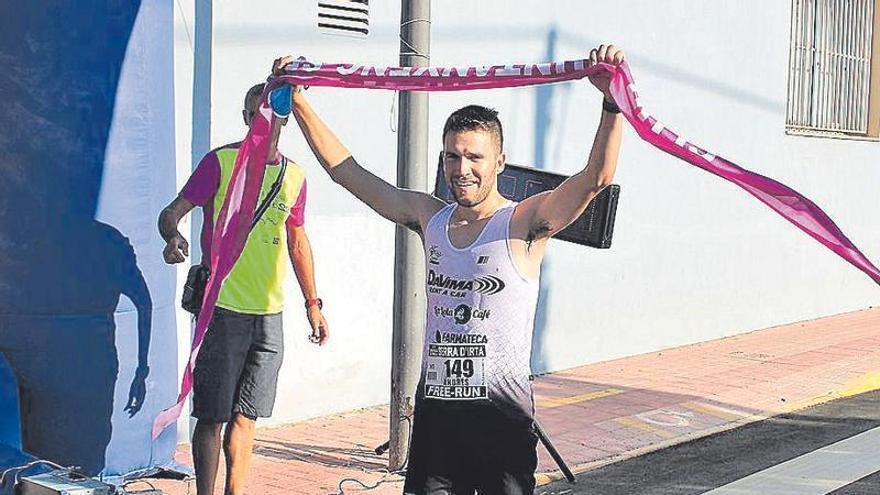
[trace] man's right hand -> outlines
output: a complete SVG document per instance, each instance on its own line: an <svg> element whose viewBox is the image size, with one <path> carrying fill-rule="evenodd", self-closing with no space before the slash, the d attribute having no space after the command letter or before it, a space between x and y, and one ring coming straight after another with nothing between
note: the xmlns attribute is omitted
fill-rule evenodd
<svg viewBox="0 0 880 495"><path fill-rule="evenodd" d="M189 254L189 245L185 238L181 235L176 235L169 239L163 251L163 256L166 263L173 264L184 262Z"/></svg>
<svg viewBox="0 0 880 495"><path fill-rule="evenodd" d="M305 60L303 56L295 57L292 55L288 55L283 57L277 58L274 60L271 72L272 76L279 76L284 74L284 67L300 59ZM302 92L303 89L308 89L308 85L304 88L298 85L292 85L292 102L295 102L295 95Z"/></svg>
<svg viewBox="0 0 880 495"><path fill-rule="evenodd" d="M278 76L284 74L283 68L287 65L297 60L297 57L292 55L288 55L283 57L278 58L273 62L272 73L273 76Z"/></svg>

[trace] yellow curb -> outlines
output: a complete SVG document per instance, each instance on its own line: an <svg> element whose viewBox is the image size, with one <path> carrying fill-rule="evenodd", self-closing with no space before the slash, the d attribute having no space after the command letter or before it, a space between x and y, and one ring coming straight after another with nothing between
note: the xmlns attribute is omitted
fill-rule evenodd
<svg viewBox="0 0 880 495"><path fill-rule="evenodd" d="M880 372L871 372L863 374L859 377L848 382L841 390L829 392L828 394L822 396L796 401L786 408L785 412L792 412L834 400L845 398L876 390L880 390Z"/></svg>
<svg viewBox="0 0 880 495"><path fill-rule="evenodd" d="M871 391L880 389L880 372L874 372L870 373L867 373L856 379L851 381L843 392L844 396L852 396Z"/></svg>
<svg viewBox="0 0 880 495"><path fill-rule="evenodd" d="M550 474L544 473L536 473L535 475L536 481L536 485L539 486L545 485L557 480L553 478ZM564 479L563 475L560 479Z"/></svg>

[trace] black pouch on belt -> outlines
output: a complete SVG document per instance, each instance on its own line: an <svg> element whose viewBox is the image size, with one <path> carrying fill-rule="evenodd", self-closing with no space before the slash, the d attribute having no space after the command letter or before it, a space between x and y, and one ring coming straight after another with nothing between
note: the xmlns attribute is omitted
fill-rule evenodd
<svg viewBox="0 0 880 495"><path fill-rule="evenodd" d="M210 269L202 264L198 264L190 267L184 287L181 302L182 308L196 316L199 314L204 297L204 293L206 285L210 276Z"/></svg>

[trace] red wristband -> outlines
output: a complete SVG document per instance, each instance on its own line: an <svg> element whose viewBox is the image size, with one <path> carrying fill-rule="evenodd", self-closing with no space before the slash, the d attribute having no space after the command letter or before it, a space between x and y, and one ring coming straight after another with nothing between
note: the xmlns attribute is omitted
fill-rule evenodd
<svg viewBox="0 0 880 495"><path fill-rule="evenodd" d="M317 305L319 309L322 309L323 305L322 299L320 298L314 298L310 299L306 299L305 304L306 309L310 308L312 306Z"/></svg>

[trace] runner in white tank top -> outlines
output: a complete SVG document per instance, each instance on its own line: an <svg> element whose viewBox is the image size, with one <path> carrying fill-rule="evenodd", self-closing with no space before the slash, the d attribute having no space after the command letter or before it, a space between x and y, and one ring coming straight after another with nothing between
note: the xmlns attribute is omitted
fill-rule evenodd
<svg viewBox="0 0 880 495"><path fill-rule="evenodd" d="M514 419L532 418L534 410L530 382L530 353L539 285L537 279L523 276L516 267L509 245L509 227L515 204L509 203L494 214L471 246L456 248L449 239L448 224L457 204L446 206L431 218L425 231L427 313L425 343L423 354L420 397L430 400L487 400Z"/></svg>
<svg viewBox="0 0 880 495"><path fill-rule="evenodd" d="M422 495L524 495L534 493L537 439L531 427L534 411L529 380L529 362L540 265L548 239L575 220L604 186L611 183L619 153L623 121L610 96L611 79L602 73L589 79L605 96L599 127L586 166L552 191L532 196L515 205L506 201L499 192L497 178L504 168L503 133L496 111L472 104L451 114L443 128L442 172L458 204L450 207L428 193L395 187L361 167L348 150L314 112L300 91L294 91L293 113L315 155L332 179L387 219L422 234L426 258L427 325L421 380L417 393L404 493ZM604 44L590 52L589 63L621 64L624 52ZM272 70L279 73L296 58L289 56L276 60Z"/></svg>

